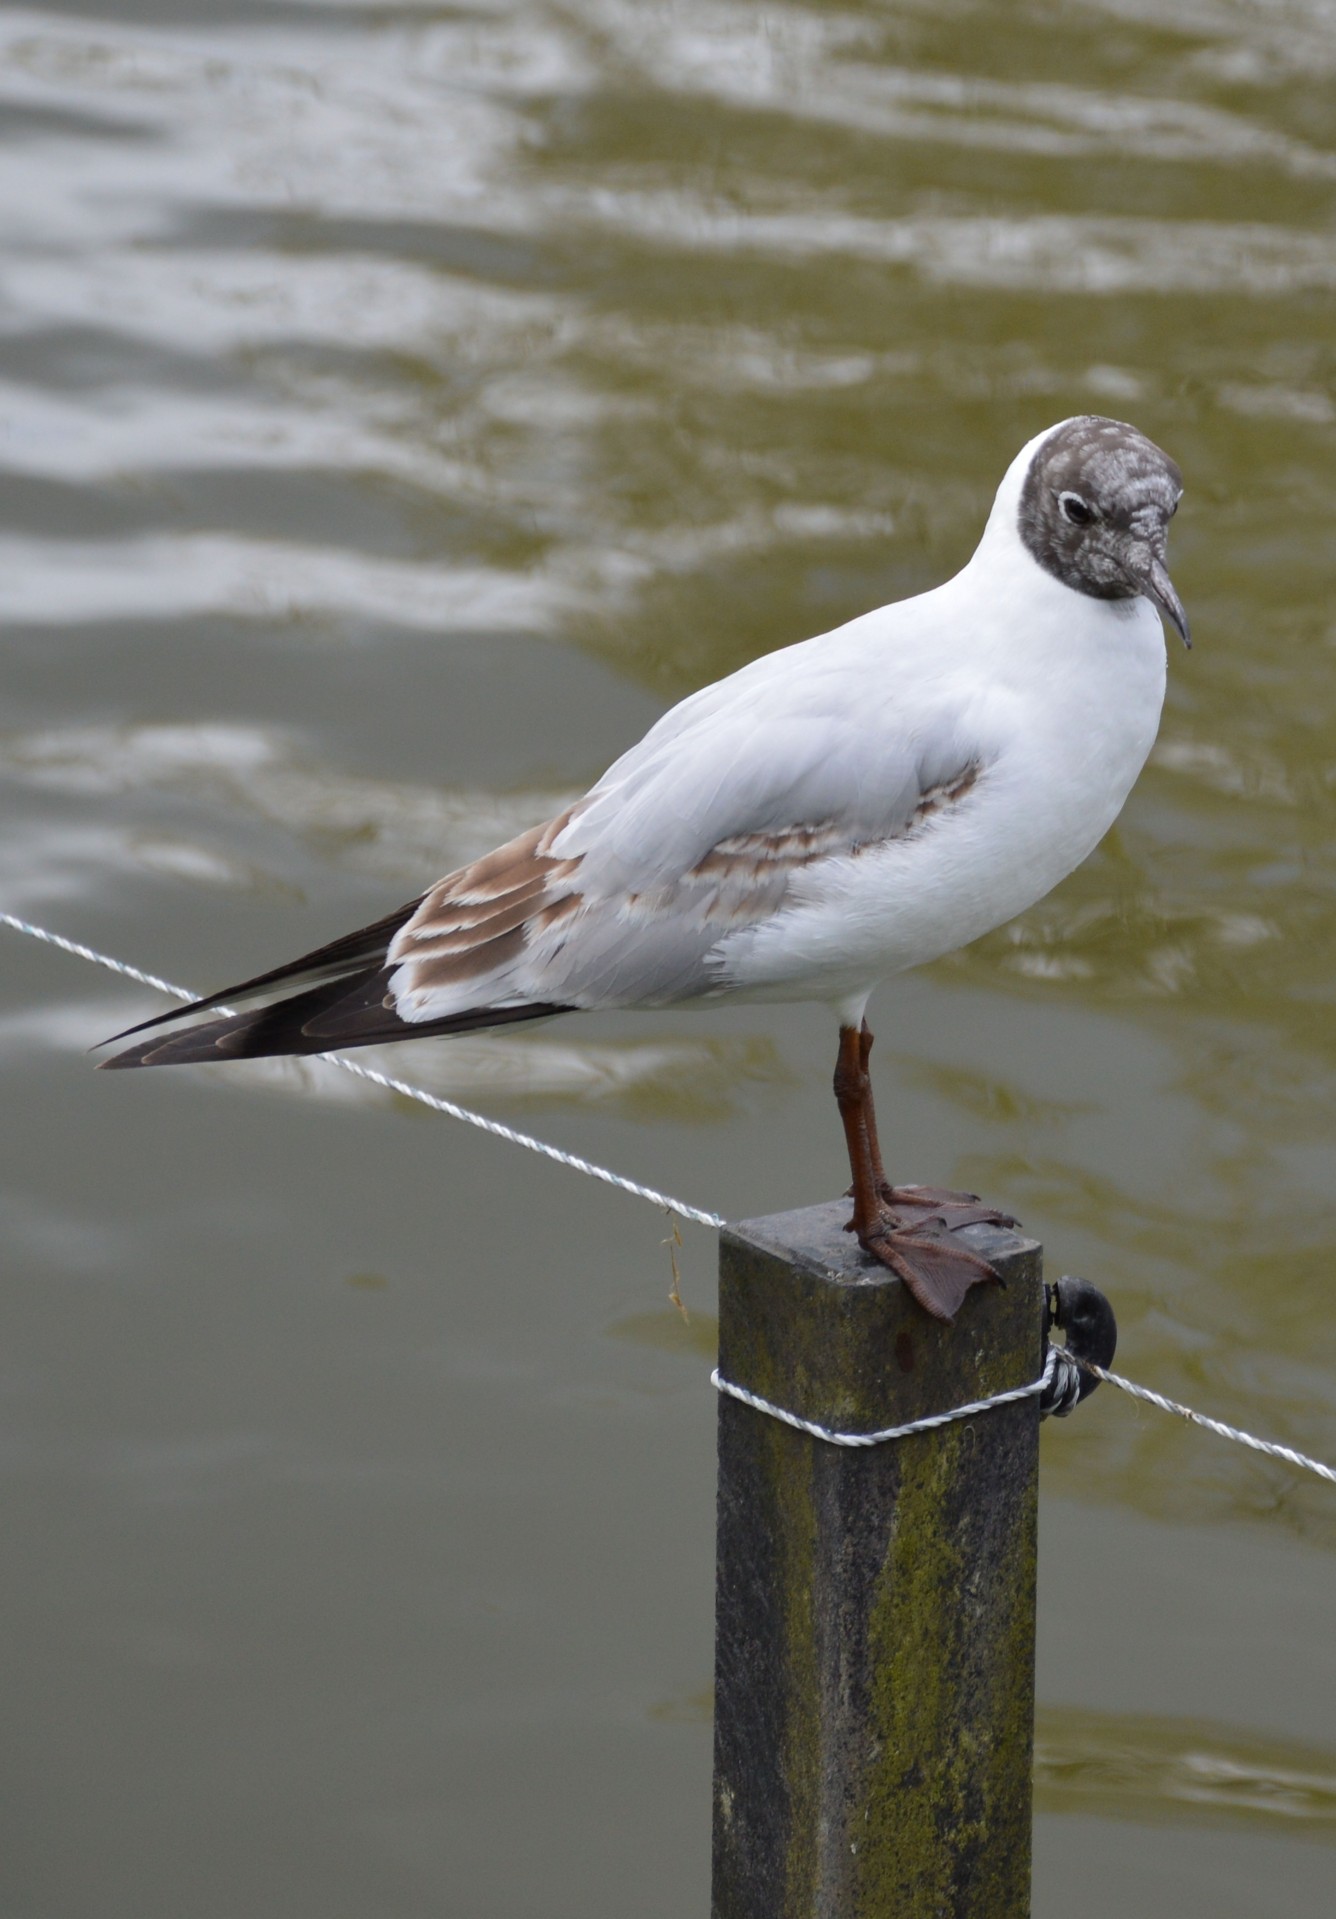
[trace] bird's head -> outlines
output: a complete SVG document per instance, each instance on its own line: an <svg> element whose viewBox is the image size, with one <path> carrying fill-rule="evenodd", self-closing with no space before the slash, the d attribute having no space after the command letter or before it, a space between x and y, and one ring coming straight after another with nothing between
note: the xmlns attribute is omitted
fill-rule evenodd
<svg viewBox="0 0 1336 1919"><path fill-rule="evenodd" d="M1174 461L1133 426L1100 416L1079 416L1058 425L1036 448L1022 487L1017 526L1027 550L1044 569L1078 592L1106 601L1147 596L1178 631L1186 646L1191 644L1187 617L1166 568L1167 529L1183 491L1182 475Z"/></svg>

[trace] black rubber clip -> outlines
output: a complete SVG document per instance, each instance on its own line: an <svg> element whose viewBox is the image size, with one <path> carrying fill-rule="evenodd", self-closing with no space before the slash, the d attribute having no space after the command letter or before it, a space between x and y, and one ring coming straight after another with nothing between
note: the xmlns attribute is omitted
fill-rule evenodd
<svg viewBox="0 0 1336 1919"><path fill-rule="evenodd" d="M1099 1385L1099 1379L1078 1362L1085 1360L1104 1368L1110 1367L1116 1351L1117 1329L1115 1314L1107 1298L1091 1283L1078 1277L1065 1276L1052 1285L1045 1284L1046 1312L1046 1359L1049 1351L1047 1335L1055 1325L1066 1330L1066 1345L1051 1348L1057 1361L1052 1379L1040 1398L1040 1419L1050 1416L1066 1417Z"/></svg>

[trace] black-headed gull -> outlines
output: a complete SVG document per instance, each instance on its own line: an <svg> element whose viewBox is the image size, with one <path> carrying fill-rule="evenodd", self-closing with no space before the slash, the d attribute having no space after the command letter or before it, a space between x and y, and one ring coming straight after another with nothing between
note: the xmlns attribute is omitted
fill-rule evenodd
<svg viewBox="0 0 1336 1919"><path fill-rule="evenodd" d="M303 1053L468 1031L587 1008L657 1008L724 997L828 1003L840 1024L835 1089L851 1162L854 1230L866 1251L896 1272L926 1311L947 1319L989 1267L949 1234L971 1220L1004 1218L967 1195L888 1184L882 1169L868 1069L867 999L880 980L961 946L1033 904L1088 855L1115 819L1155 740L1167 672L1160 613L1188 640L1187 619L1165 567L1166 531L1183 489L1177 465L1131 425L1081 415L1029 441L1006 472L975 555L942 586L760 659L675 706L571 808L445 878L404 908L315 952L136 1029L135 1045L104 1063L114 1068Z"/></svg>

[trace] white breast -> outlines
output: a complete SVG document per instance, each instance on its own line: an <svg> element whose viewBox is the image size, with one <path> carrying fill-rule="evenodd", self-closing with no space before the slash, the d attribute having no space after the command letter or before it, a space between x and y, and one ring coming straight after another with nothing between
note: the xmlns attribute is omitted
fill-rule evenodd
<svg viewBox="0 0 1336 1919"><path fill-rule="evenodd" d="M1038 569L1017 544L1015 555L990 555L985 601L970 567L940 591L937 611L960 639L954 692L985 745L983 770L971 793L909 834L816 869L795 886L792 904L772 921L739 932L719 949L728 986L747 998L843 998L969 942L1038 901L1090 853L1117 816L1156 738L1165 685L1165 645L1158 615L1148 601L1101 602L1076 593Z"/></svg>

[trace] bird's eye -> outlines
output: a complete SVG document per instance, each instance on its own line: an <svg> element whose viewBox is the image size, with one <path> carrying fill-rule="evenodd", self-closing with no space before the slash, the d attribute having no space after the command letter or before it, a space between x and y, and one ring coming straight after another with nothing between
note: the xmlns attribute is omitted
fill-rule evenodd
<svg viewBox="0 0 1336 1919"><path fill-rule="evenodd" d="M1093 508L1078 494L1071 491L1065 491L1059 495L1059 505L1064 516L1070 523L1080 526L1088 525L1094 517Z"/></svg>

